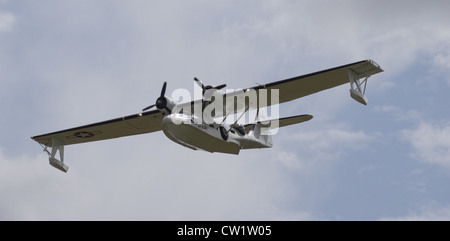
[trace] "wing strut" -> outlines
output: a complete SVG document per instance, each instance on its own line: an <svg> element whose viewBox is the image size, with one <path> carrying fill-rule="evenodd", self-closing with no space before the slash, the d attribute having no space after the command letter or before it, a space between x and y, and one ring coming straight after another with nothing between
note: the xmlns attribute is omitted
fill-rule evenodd
<svg viewBox="0 0 450 241"><path fill-rule="evenodd" d="M350 82L351 89L350 90L350 94L353 99L364 105L367 105L368 100L365 94L368 79L370 75L366 77L363 81L360 81L360 78L359 78L357 73L352 70L348 70L348 71Z"/></svg>
<svg viewBox="0 0 450 241"><path fill-rule="evenodd" d="M56 138L52 138L52 149L50 153L45 146L44 151L48 153L50 165L66 173L68 171L69 167L65 164L64 163L64 142ZM56 159L55 156L59 150L59 154L60 160Z"/></svg>

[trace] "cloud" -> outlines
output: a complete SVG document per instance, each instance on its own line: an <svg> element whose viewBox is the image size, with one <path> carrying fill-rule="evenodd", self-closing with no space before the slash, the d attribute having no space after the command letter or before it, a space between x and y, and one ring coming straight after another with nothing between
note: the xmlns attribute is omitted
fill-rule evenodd
<svg viewBox="0 0 450 241"><path fill-rule="evenodd" d="M390 113L399 111L399 108L393 105L377 105L372 109L376 112L385 113Z"/></svg>
<svg viewBox="0 0 450 241"><path fill-rule="evenodd" d="M0 13L0 33L3 32L8 32L12 30L16 21L16 18L14 14L10 13Z"/></svg>
<svg viewBox="0 0 450 241"><path fill-rule="evenodd" d="M13 157L7 156L4 151L0 151L0 220L187 220L294 220L315 219L312 215L298 207L294 210L281 204L292 198L289 181L279 163L273 162L264 158L268 153L254 152L244 152L239 156L208 153L187 149L168 140L163 135L153 134L153 137L146 135L112 141L98 142L87 145L67 146L65 152L65 162L72 168L65 174L48 165L48 157L43 153L34 156L24 155Z"/></svg>
<svg viewBox="0 0 450 241"><path fill-rule="evenodd" d="M433 60L434 60L435 65L440 66L445 69L450 70L450 52L440 52L435 55Z"/></svg>
<svg viewBox="0 0 450 241"><path fill-rule="evenodd" d="M78 13L84 8L73 2L63 4L49 16L47 6L38 5L36 9L30 12L29 19L39 19L38 29L24 29L23 34L30 37L9 44L20 51L15 55L18 65L11 65L15 69L28 69L26 76L23 71L17 71L21 87L35 86L32 88L23 88L31 102L40 104L41 108L34 108L34 120L30 129L36 135L42 130L48 132L112 118L128 114L128 109L136 112L149 103L153 103L159 94L163 79L169 81L168 92L182 85L193 86L192 76L198 71L217 76L235 73L248 81L246 85L253 86L252 78L246 78L241 69L253 68L252 72L259 72L261 65L254 54L257 49L251 47L252 40L238 38L235 42L221 40L220 23L200 20L210 18L212 14L206 8L201 14L190 2L187 9L164 2L162 11L157 11L146 1L142 10L130 9L129 2L122 15L109 15L102 10L98 16L96 14L100 7L87 8L81 20ZM5 144L5 150L0 156L0 166L8 173L1 177L0 191L2 198L0 203L2 219L23 220L123 219L300 219L313 217L299 208L295 212L279 204L292 197L288 192L289 180L284 177L280 164L267 161L267 152L250 151L237 157L225 155L196 152L173 143L162 134L153 133L148 135L85 145L65 147L65 160L71 169L66 175L48 165L47 155L10 157L6 155L8 148L17 144ZM11 103L29 104L20 97L11 95ZM1 130L6 131L18 123L11 119L9 128ZM118 26L113 30L108 28L109 21ZM240 81L236 76L226 83ZM142 24L135 26L131 23L137 20ZM139 95L140 101L131 100ZM32 153L40 150L29 148ZM234 19L231 14L226 19ZM209 31L202 29L214 27ZM26 143L31 142L27 136ZM28 74L33 77L31 82Z"/></svg>
<svg viewBox="0 0 450 241"><path fill-rule="evenodd" d="M331 127L321 130L301 131L301 133L296 133L287 135L285 134L278 139L277 135L274 136L276 145L284 148L276 148L272 155L272 159L277 160L284 165L289 168L306 173L317 168L328 166L330 161L340 159L349 149L355 151L366 147L368 143L374 140L373 135L365 133L364 131L358 131L346 130L342 128Z"/></svg>
<svg viewBox="0 0 450 241"><path fill-rule="evenodd" d="M401 135L402 139L407 141L411 145L413 149L412 156L416 159L421 161L425 163L436 165L446 168L450 168L450 123L438 124L434 124L422 121L417 127L409 130L405 130L401 131Z"/></svg>
<svg viewBox="0 0 450 241"><path fill-rule="evenodd" d="M399 105L394 105L388 104L386 105L375 105L372 109L374 112L383 114L384 115L388 115L388 114L394 117L394 119L398 122L409 122L418 123L422 121L424 117L421 111L413 109L409 110L403 110L401 106Z"/></svg>
<svg viewBox="0 0 450 241"><path fill-rule="evenodd" d="M432 62L435 67L434 69L435 69L437 73L438 79L445 79L449 87L450 85L450 76L449 78L450 70L450 52L449 47L449 43L446 47L445 45L445 50L438 51L434 54Z"/></svg>
<svg viewBox="0 0 450 241"><path fill-rule="evenodd" d="M32 156L24 154L13 157L6 155L4 150L0 148L0 191L1 195L0 200L0 220L48 220L75 219L90 217L88 213L95 213L95 211L104 201L105 197L100 195L91 183L92 179L84 178L78 173L72 173L69 177L63 173L57 171L48 164L48 158L46 154L42 153ZM83 207L82 211L78 207Z"/></svg>
<svg viewBox="0 0 450 241"><path fill-rule="evenodd" d="M24 146L30 143L29 135L71 127L134 113L155 101L163 81L168 81L168 91L178 88L193 88L192 77L197 75L209 85L228 83L230 88L254 86L254 82L266 83L371 57L385 69L385 73L375 76L369 86L381 92L410 86L388 76L409 76L403 70L418 62L429 62L441 70L448 68L448 13L443 5L415 2L407 5L390 1L372 3L359 1L336 2L332 1L236 1L217 3L173 1L155 2L137 0L132 2L110 1L105 9L103 1L53 1L49 5L26 0L15 5L18 14L0 13L0 32L21 33L6 40L2 47L2 81L7 81L12 87L2 85L3 105L16 117L2 120L2 135L11 136L0 155L0 165L3 171L0 180L0 219L234 219L314 219L315 215L305 204L322 200L330 185L323 185L324 177L332 179L327 184L336 183L342 177L332 174L333 162L364 148L376 138L370 132L322 122L336 119L326 117L341 113L346 119L348 113L342 111L348 98L348 89L343 90L346 100L338 89L303 99L284 107L293 111L307 110L316 116L312 122L322 124L302 132L301 126L287 127L274 137L274 148L270 150L250 150L235 157L191 151L169 141L163 134L152 134L99 143L67 147L65 158L71 168L67 176L51 167L45 154L25 155L19 153L40 151L33 142L24 152ZM425 125L401 133L414 149L413 155L419 159L425 159L447 144L442 140L432 143L447 131L448 125ZM418 112L401 112L406 106L394 106L395 100L390 96L373 111L380 113L400 113L404 119L421 119ZM358 169L360 173L381 169L369 164L367 169ZM383 151L375 150L381 159L385 157ZM424 140L419 137L422 130L428 137ZM429 146L422 151L422 142L427 142ZM325 218L334 215L322 210ZM16 149L15 156L10 155L12 147ZM349 118L349 124L359 118Z"/></svg>

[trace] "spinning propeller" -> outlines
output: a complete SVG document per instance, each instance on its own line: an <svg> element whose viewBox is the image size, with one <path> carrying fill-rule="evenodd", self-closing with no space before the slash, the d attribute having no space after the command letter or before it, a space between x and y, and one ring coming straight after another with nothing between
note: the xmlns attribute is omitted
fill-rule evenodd
<svg viewBox="0 0 450 241"><path fill-rule="evenodd" d="M156 106L156 108L160 109L164 109L171 113L171 111L167 106L167 100L165 96L166 89L167 83L168 82L164 82L164 84L163 84L160 96L157 98L156 103L145 108L141 111L145 111L150 109Z"/></svg>

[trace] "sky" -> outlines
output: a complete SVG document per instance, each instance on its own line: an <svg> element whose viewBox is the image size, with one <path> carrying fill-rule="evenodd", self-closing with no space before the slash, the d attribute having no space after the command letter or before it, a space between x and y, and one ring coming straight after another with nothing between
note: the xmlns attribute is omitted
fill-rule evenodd
<svg viewBox="0 0 450 241"><path fill-rule="evenodd" d="M450 220L450 113L448 109L450 85L450 34L449 1L317 1L275 0L217 1L195 0L186 1L58 0L0 0L0 216L0 220ZM217 85L226 83L228 88L237 89L280 80L367 59L375 60L385 71L369 78L367 89L368 105L364 106L350 98L348 84L279 105L280 117L310 113L314 117L311 121L283 128L273 137L274 147L270 149L246 150L237 155L193 151L171 141L161 132L65 147L65 162L70 168L67 174L49 166L47 154L29 137L137 113L155 101L165 80L168 93L180 88L194 90L193 76L208 84Z"/></svg>

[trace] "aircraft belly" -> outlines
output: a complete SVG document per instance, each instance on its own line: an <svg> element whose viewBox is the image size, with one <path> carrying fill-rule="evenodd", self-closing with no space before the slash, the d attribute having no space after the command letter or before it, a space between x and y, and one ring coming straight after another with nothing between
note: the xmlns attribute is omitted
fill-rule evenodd
<svg viewBox="0 0 450 241"><path fill-rule="evenodd" d="M268 148L272 147L270 145L266 145L263 143L255 139L255 140L247 138L243 138L239 139L240 143L241 143L242 149L255 149Z"/></svg>
<svg viewBox="0 0 450 241"><path fill-rule="evenodd" d="M213 133L207 133L215 130L208 127L202 127L202 125L188 124L182 123L176 124L169 120L165 120L167 121L163 121L163 131L166 136L173 141L177 143L195 150L201 149L210 152L217 152L233 154L238 154L240 150L240 147L237 143L225 141L220 137L219 133L217 138Z"/></svg>

